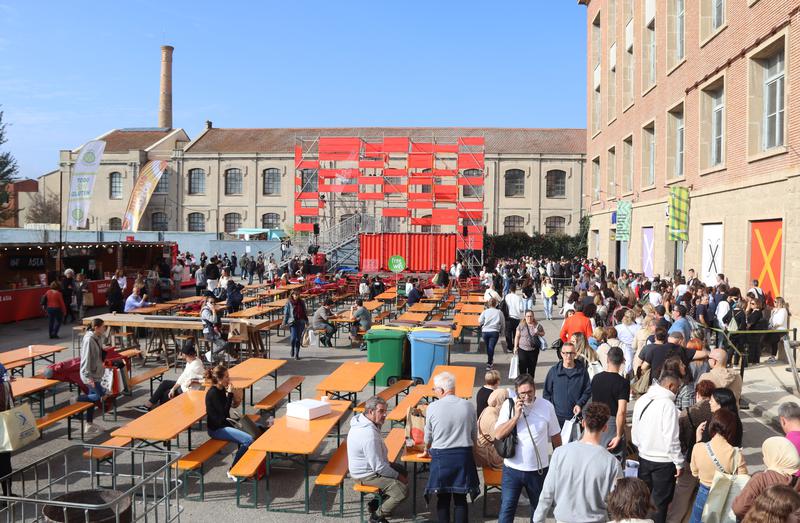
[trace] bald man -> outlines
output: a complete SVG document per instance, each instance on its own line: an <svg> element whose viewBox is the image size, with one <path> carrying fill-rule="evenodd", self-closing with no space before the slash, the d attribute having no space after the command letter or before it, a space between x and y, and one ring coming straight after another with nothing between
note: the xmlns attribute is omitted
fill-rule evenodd
<svg viewBox="0 0 800 523"><path fill-rule="evenodd" d="M708 358L711 369L710 371L701 375L697 381L708 380L712 382L719 388L727 388L732 391L738 403L740 399L742 388L742 378L739 373L732 369L726 368L727 358L727 354L725 350L720 348L715 348L710 353Z"/></svg>

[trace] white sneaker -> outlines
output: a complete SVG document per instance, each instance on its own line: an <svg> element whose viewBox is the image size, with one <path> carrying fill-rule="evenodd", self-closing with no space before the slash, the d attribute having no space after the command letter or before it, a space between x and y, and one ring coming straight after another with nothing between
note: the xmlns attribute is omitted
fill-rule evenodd
<svg viewBox="0 0 800 523"><path fill-rule="evenodd" d="M207 351L205 354L205 356L206 360L210 363L213 363L213 356L211 351Z"/></svg>
<svg viewBox="0 0 800 523"><path fill-rule="evenodd" d="M98 434L102 431L101 430L98 426L92 423L87 423L84 430L85 434Z"/></svg>
<svg viewBox="0 0 800 523"><path fill-rule="evenodd" d="M237 481L237 477L232 475L229 471L225 473L230 481L236 482Z"/></svg>

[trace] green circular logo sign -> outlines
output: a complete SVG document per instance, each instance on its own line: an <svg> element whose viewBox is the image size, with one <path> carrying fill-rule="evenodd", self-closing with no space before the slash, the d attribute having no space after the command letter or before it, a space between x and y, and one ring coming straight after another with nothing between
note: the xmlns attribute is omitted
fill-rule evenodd
<svg viewBox="0 0 800 523"><path fill-rule="evenodd" d="M388 264L389 270L395 273L399 273L403 271L406 267L406 262L403 257L398 255L393 255L388 260Z"/></svg>
<svg viewBox="0 0 800 523"><path fill-rule="evenodd" d="M84 215L84 214L83 210L79 208L75 208L72 212L72 216L74 220L79 221L83 219Z"/></svg>
<svg viewBox="0 0 800 523"><path fill-rule="evenodd" d="M87 151L84 155L83 157L83 161L87 163L93 163L96 159L95 155L92 151Z"/></svg>

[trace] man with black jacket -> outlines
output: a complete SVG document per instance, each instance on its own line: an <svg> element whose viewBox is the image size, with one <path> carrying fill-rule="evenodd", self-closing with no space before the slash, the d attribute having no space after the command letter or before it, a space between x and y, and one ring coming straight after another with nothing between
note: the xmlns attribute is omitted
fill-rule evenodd
<svg viewBox="0 0 800 523"><path fill-rule="evenodd" d="M586 365L582 359L578 361L575 347L571 342L567 342L562 345L561 354L563 360L550 368L545 381L543 398L553 403L560 427L563 426L565 422L581 412L582 408L591 398L591 382Z"/></svg>
<svg viewBox="0 0 800 523"><path fill-rule="evenodd" d="M212 257L209 263L206 265L205 270L207 285L207 289L213 292L217 287L219 282L220 274L220 270L215 257Z"/></svg>

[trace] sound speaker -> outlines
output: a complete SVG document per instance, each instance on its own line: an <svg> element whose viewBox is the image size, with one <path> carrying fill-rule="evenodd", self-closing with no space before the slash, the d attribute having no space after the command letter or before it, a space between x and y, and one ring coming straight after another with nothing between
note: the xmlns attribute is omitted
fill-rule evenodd
<svg viewBox="0 0 800 523"><path fill-rule="evenodd" d="M315 235L319 235L320 231L320 228L318 223L314 223L313 226L313 232Z"/></svg>
<svg viewBox="0 0 800 523"><path fill-rule="evenodd" d="M462 231L462 235L466 237L468 234L468 227L465 225L464 224Z"/></svg>

